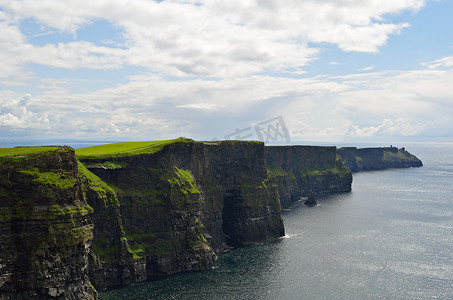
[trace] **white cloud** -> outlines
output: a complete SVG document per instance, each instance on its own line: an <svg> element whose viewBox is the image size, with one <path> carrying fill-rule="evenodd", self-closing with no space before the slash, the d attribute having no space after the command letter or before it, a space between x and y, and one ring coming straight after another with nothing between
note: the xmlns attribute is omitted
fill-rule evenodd
<svg viewBox="0 0 453 300"><path fill-rule="evenodd" d="M361 69L361 71L371 71L371 70L375 69L375 67L373 64L372 66L368 66Z"/></svg>
<svg viewBox="0 0 453 300"><path fill-rule="evenodd" d="M220 138L237 128L244 128L255 122L260 122L282 114L293 139L318 140L330 140L348 137L352 138L394 136L450 135L453 126L451 102L453 94L450 84L453 80L453 68L449 66L433 69L426 65L425 69L414 71L371 72L344 76L327 76L303 79L265 76L266 75L217 80L213 81L181 79L173 82L154 75L132 76L127 84L86 93L74 94L67 89L68 81L48 79L42 84L43 94L32 97L3 91L0 95L0 123L3 128L34 128L46 134L50 131L56 136L68 136L134 139L154 139L183 136L199 139Z"/></svg>
<svg viewBox="0 0 453 300"><path fill-rule="evenodd" d="M453 56L449 56L433 61L434 62L423 63L422 65L427 67L430 69L435 69L445 67L452 67L453 65Z"/></svg>
<svg viewBox="0 0 453 300"><path fill-rule="evenodd" d="M411 124L400 118L394 121L390 119L384 119L381 124L377 126L359 127L361 126L350 124L344 132L346 136L371 137L376 136L414 136L422 133L426 126L425 124Z"/></svg>
<svg viewBox="0 0 453 300"><path fill-rule="evenodd" d="M2 66L0 72L0 84L5 85L17 85L14 80L21 81L27 78L30 74L24 70L23 65L26 59L24 56L18 53L25 44L25 37L21 32L17 26L10 24L10 17L0 10L0 32L2 33L0 36L0 65Z"/></svg>
<svg viewBox="0 0 453 300"><path fill-rule="evenodd" d="M100 133L108 137L116 136L120 137L124 137L130 135L134 135L138 133L138 129L133 129L126 126L117 126L117 124L113 123L108 123L105 128L100 128Z"/></svg>
<svg viewBox="0 0 453 300"><path fill-rule="evenodd" d="M448 82L453 80L453 70L432 70L428 69L415 71L381 72L362 74L354 76L347 76L335 78L346 84L350 84L352 88L339 94L339 99L337 107L337 111L347 115L354 116L359 120L362 115L364 119L370 116L375 116L381 119L388 118L396 118L409 115L423 119L444 113L442 112L437 112L441 104L453 98L453 92L449 87Z"/></svg>
<svg viewBox="0 0 453 300"><path fill-rule="evenodd" d="M398 34L408 23L394 24L385 20L385 15L401 13L406 10L419 10L424 4L424 0L384 0L377 2L372 0L352 1L304 1L292 0L281 2L259 0L203 1L187 1L169 0L158 3L153 1L138 0L130 2L120 0L102 1L76 0L72 1L43 0L38 3L34 0L0 0L3 18L9 25L1 31L15 31L14 34L3 34L8 43L13 43L15 47L13 58L18 60L12 67L30 63L35 63L62 68L83 68L104 69L117 68L127 64L147 67L151 70L165 75L182 76L204 76L225 77L238 76L272 70L282 71L286 69L303 67L315 59L319 50L307 45L311 43L331 43L346 51L375 52L384 45L389 35ZM105 47L82 41L48 44L41 47L32 45L18 29L17 24L28 17L45 26L42 32L57 31L72 33L76 37L79 30L90 26L98 20L108 20L121 32L126 42L116 47Z"/></svg>
<svg viewBox="0 0 453 300"><path fill-rule="evenodd" d="M397 137L415 137L423 133L428 126L428 124L421 122L413 124L401 118L395 119L397 120L387 119L382 120L380 124L376 125L364 126L357 125L350 121L346 120L342 122L337 122L336 126L324 127L314 127L302 121L290 122L289 121L290 127L296 127L297 129L291 131L291 138L294 140L310 140L327 141L344 140L350 138L360 139L367 138L379 138L383 137L390 139Z"/></svg>
<svg viewBox="0 0 453 300"><path fill-rule="evenodd" d="M2 97L0 104L0 128L18 129L31 128L40 128L49 129L50 127L49 121L47 115L43 114L34 113L28 109L29 103L30 103L31 95L26 95L19 99L12 99L8 97L3 93Z"/></svg>
<svg viewBox="0 0 453 300"><path fill-rule="evenodd" d="M392 34L397 34L409 24L386 21L386 15L421 9L425 0L366 0L280 1L256 0L240 1L168 0L160 3L142 0L126 2L120 0L104 1L62 1L0 0L0 64L0 82L2 86L24 83L31 75L27 68L33 63L64 69L115 69L129 65L146 67L149 73L129 77L129 82L90 92L71 92L71 79L35 79L33 87L41 89L43 93L29 97L4 91L0 93L0 127L5 128L33 128L44 133L52 131L55 136L110 137L150 139L186 136L203 139L223 136L236 128L243 128L278 115L283 115L287 126L295 137L326 140L343 137L412 136L431 134L448 134L453 125L451 102L453 91L450 86L453 81L453 55L421 65L421 70L376 72L373 65L361 69L368 72L335 77L326 75L313 78L291 78L304 73L304 66L316 59L320 52L312 43L330 43L345 51L377 52ZM63 32L73 34L74 40L37 45L20 30L20 22L29 18L42 25L41 33L50 37ZM100 20L107 20L122 36L121 42L102 37L96 42L79 39L76 35ZM212 80L194 80L193 77L217 77ZM175 80L168 80L166 76L181 76ZM279 73L279 77L268 75L273 71ZM331 61L330 65L339 65L338 61Z"/></svg>
<svg viewBox="0 0 453 300"><path fill-rule="evenodd" d="M51 125L51 130L57 134L70 132L71 136L95 136L146 139L166 138L181 135L202 139L216 137L220 138L236 128L244 128L255 122L259 122L280 115L284 116L286 124L294 138L330 140L344 137L399 136L415 136L433 132L439 127L448 128L452 127L450 101L453 97L453 92L448 87L453 78L453 70L427 70L396 72L379 72L337 77L324 77L309 79L257 76L214 81L192 80L168 81L161 77L151 76L134 76L129 83L106 89L82 94L71 94L64 87L68 82L56 82L47 93L35 97L28 103L15 101L20 113L11 113L31 121L25 124L46 128ZM2 110L3 121L12 124L13 120ZM35 121L45 115L49 123ZM5 98L2 108L9 103ZM187 104L188 99L198 100ZM187 114L187 109L192 109L191 113Z"/></svg>
<svg viewBox="0 0 453 300"><path fill-rule="evenodd" d="M189 104L179 105L175 107L182 108L187 108L205 110L213 110L217 109L217 106L215 104L211 103L191 103Z"/></svg>
<svg viewBox="0 0 453 300"><path fill-rule="evenodd" d="M33 47L33 48L28 58L32 62L48 66L70 69L82 68L97 69L110 69L120 67L123 63L124 50L118 49L113 49L106 47L100 47L88 42L74 42L65 44L61 43L56 45L48 44L42 47Z"/></svg>

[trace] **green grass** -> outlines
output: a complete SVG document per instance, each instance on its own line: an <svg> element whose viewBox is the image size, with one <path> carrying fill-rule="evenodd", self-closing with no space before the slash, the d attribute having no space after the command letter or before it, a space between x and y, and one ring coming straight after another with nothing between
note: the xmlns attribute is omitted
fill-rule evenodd
<svg viewBox="0 0 453 300"><path fill-rule="evenodd" d="M291 170L289 172L285 170L280 166L273 166L267 168L270 173L276 178L281 177L287 177L287 178L292 180L296 178Z"/></svg>
<svg viewBox="0 0 453 300"><path fill-rule="evenodd" d="M129 252L133 254L134 258L135 259L143 257L146 253L147 256L159 255L165 255L170 253L174 247L174 245L178 243L178 240L173 236L172 232L168 232L164 233L157 233L159 234L151 233L133 234L127 235L127 240L130 248Z"/></svg>
<svg viewBox="0 0 453 300"><path fill-rule="evenodd" d="M41 147L26 147L6 148L0 148L0 157L11 156L15 156L26 155L43 152L55 150L59 149L61 147L49 146L43 146Z"/></svg>
<svg viewBox="0 0 453 300"><path fill-rule="evenodd" d="M61 189L66 189L71 188L77 183L76 179L71 177L70 174L66 174L63 172L59 173L55 172L41 172L36 168L29 169L20 171L21 173L26 174L33 177L33 182L37 182L41 184L49 185L57 187Z"/></svg>
<svg viewBox="0 0 453 300"><path fill-rule="evenodd" d="M106 183L99 178L98 176L91 172L79 161L77 161L78 165L78 169L79 175L81 178L85 178L88 183L90 186L90 188L97 192L101 198L107 194L107 193L116 194L114 190Z"/></svg>
<svg viewBox="0 0 453 300"><path fill-rule="evenodd" d="M81 159L94 159L98 158L119 157L141 154L150 153L154 153L162 149L166 145L182 141L189 141L191 140L178 138L179 139L156 141L132 142L117 143L102 145L77 149L75 154Z"/></svg>
<svg viewBox="0 0 453 300"><path fill-rule="evenodd" d="M174 166L176 176L172 178L168 179L169 183L174 187L176 187L176 186L185 194L189 193L194 194L198 194L200 193L196 186L193 176L190 170L186 170L178 168L179 167Z"/></svg>
<svg viewBox="0 0 453 300"><path fill-rule="evenodd" d="M128 166L128 163L124 162L116 161L104 161L101 163L90 164L90 167L100 167L108 169L119 169L124 168Z"/></svg>

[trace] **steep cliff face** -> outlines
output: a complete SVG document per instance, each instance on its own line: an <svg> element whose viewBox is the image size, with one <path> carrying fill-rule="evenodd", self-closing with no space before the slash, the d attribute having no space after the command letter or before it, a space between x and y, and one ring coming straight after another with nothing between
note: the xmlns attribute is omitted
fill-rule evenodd
<svg viewBox="0 0 453 300"><path fill-rule="evenodd" d="M404 148L400 149L394 147L372 148L365 148L359 149L355 147L346 147L338 149L337 153L343 160L346 166L353 172L388 169L389 168L397 168L420 167L422 166L422 162L415 156L406 151Z"/></svg>
<svg viewBox="0 0 453 300"><path fill-rule="evenodd" d="M265 168L263 144L254 142L231 142L205 143L182 139L162 146L156 151L140 150L138 154L125 153L116 155L79 157L86 167L110 185L100 193L87 193L88 203L95 208L94 218L95 226L93 249L93 266L90 273L97 288L101 289L143 280L150 277L185 271L211 269L215 253L220 253L231 247L273 239L284 235L280 204L275 181ZM115 216L114 228L104 220L106 216Z"/></svg>
<svg viewBox="0 0 453 300"><path fill-rule="evenodd" d="M115 144L86 151L76 160L73 149L57 147L46 149L39 153L10 156L0 155L0 299L50 298L69 299L91 299L97 296L89 281L99 290L126 285L153 277L187 271L211 269L215 255L235 247L274 239L284 235L280 198L285 206L305 195L349 191L351 187L351 173L336 156L335 147L292 146L288 147L266 147L260 142L229 141L204 143L185 139L171 141Z"/></svg>
<svg viewBox="0 0 453 300"><path fill-rule="evenodd" d="M351 172L344 166L341 160L337 158L336 151L336 147L300 146L274 146L270 147L265 147L265 156L267 167L275 178L277 183L281 203L282 207L287 207L293 202L298 200L302 197L308 197L310 193L319 194L337 192L346 192L351 190L352 176Z"/></svg>
<svg viewBox="0 0 453 300"><path fill-rule="evenodd" d="M142 258L135 255L128 244L121 218L119 199L116 192L98 177L94 174L87 170L83 164L79 162L79 174L87 201L94 210L92 217L94 225L94 234L95 238L92 245L89 258L89 276L93 284L97 289L102 290L108 287L121 286L145 280L144 263Z"/></svg>
<svg viewBox="0 0 453 300"><path fill-rule="evenodd" d="M97 294L90 284L88 277L88 256L93 234L93 225L90 215L93 209L85 202L73 149L53 147L39 153L0 157L0 299L46 299L50 298L67 299L95 299ZM23 153L29 153L33 150L25 149Z"/></svg>

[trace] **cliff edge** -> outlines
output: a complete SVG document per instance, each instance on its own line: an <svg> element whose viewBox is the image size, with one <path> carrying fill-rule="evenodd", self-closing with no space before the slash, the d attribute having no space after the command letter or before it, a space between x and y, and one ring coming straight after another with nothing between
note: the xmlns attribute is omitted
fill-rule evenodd
<svg viewBox="0 0 453 300"><path fill-rule="evenodd" d="M337 157L336 151L336 147L312 146L265 146L265 156L267 167L276 180L281 203L282 207L287 207L293 202L298 200L302 197L307 197L311 194L321 194L337 192L346 192L351 191L352 175L348 168L344 166L342 160Z"/></svg>
<svg viewBox="0 0 453 300"><path fill-rule="evenodd" d="M277 187L273 177L266 169L264 157L264 143L230 141L206 143L181 138L169 141L112 144L77 150L78 158L94 176L88 186L96 186L87 195L87 201L94 209L93 217L95 225L90 271L93 283L99 290L140 281L153 277L187 271L211 269L215 254L224 252L233 247L274 239L284 235L284 230Z"/></svg>
<svg viewBox="0 0 453 300"><path fill-rule="evenodd" d="M35 147L31 148L21 148L1 149L0 154L0 299L94 299L98 296L88 280L88 256L93 234L93 224L91 220L92 208L86 203L78 173L74 150L67 147Z"/></svg>
<svg viewBox="0 0 453 300"><path fill-rule="evenodd" d="M94 299L98 296L94 288L101 290L123 286L152 278L181 272L211 269L216 255L240 246L275 239L284 235L281 207L286 207L301 198L319 194L351 191L352 171L372 170L399 167L422 166L421 161L403 149L393 147L364 149L311 146L266 146L261 142L237 141L197 142L190 139L180 138L174 140L109 144L74 150L68 147L43 147L0 149L0 299Z"/></svg>
<svg viewBox="0 0 453 300"><path fill-rule="evenodd" d="M424 164L416 156L406 151L404 147L400 149L390 146L392 147L372 148L363 148L349 147L339 148L337 151L338 155L343 159L345 165L353 172L376 170L381 170L391 168L399 168L420 167Z"/></svg>

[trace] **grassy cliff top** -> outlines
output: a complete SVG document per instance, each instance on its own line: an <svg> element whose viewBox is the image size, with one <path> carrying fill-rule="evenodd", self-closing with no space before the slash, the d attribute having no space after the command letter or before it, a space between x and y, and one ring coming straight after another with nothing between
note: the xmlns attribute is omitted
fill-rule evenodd
<svg viewBox="0 0 453 300"><path fill-rule="evenodd" d="M154 153L162 149L166 145L178 142L189 142L193 140L188 139L178 138L171 140L152 141L132 142L128 142L108 144L76 149L76 154L79 159L97 159L102 158L121 157L149 153Z"/></svg>
<svg viewBox="0 0 453 300"><path fill-rule="evenodd" d="M7 157L12 156L10 157L19 156L24 156L37 153L56 150L61 148L62 147L52 146L41 146L39 147L25 147L5 148L0 148L0 157Z"/></svg>

